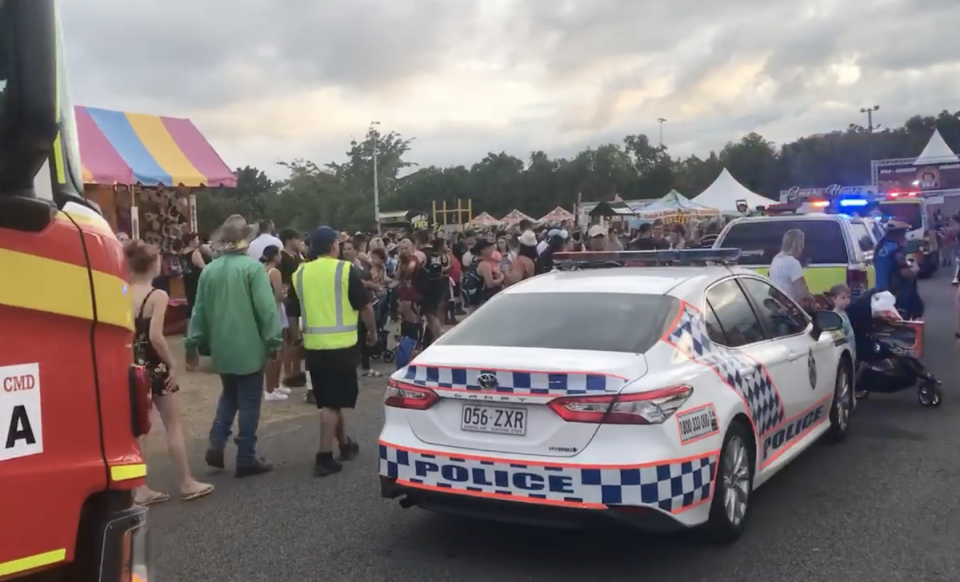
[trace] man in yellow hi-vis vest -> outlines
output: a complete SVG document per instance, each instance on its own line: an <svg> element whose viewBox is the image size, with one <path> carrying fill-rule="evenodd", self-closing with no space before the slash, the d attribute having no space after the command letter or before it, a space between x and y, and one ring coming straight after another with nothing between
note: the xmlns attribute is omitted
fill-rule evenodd
<svg viewBox="0 0 960 582"><path fill-rule="evenodd" d="M355 457L359 451L357 443L345 436L343 409L354 409L358 396L357 368L359 355L358 340L373 345L376 341L375 317L368 292L364 287L358 271L349 263L338 259L339 253L338 232L324 225L310 235L310 261L300 266L293 276L292 286L300 302L303 345L306 367L311 379L316 404L320 411L320 445L314 470L314 475L323 476L342 471L342 465L333 455L333 446L335 439L339 445L341 462ZM358 338L358 323L362 320L366 331L365 337Z"/></svg>

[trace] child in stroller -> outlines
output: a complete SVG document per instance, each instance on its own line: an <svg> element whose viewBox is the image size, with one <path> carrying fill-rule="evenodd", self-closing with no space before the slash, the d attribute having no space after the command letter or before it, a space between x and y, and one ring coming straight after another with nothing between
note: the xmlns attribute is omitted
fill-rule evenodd
<svg viewBox="0 0 960 582"><path fill-rule="evenodd" d="M870 300L877 291L871 290L852 301L846 311L855 335L856 351L858 366L855 382L858 399L864 399L872 393L890 394L916 387L919 402L924 406L938 407L941 402L940 382L927 370L917 357L922 343L922 322L898 322L874 317Z"/></svg>

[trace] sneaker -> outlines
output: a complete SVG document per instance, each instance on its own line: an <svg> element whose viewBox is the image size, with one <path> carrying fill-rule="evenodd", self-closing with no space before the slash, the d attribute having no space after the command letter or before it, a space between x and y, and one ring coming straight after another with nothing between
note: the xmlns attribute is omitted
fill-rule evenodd
<svg viewBox="0 0 960 582"><path fill-rule="evenodd" d="M348 461L354 459L359 453L359 447L357 443L351 439L348 439L345 445L340 446L340 454L339 461Z"/></svg>
<svg viewBox="0 0 960 582"><path fill-rule="evenodd" d="M218 469L224 469L225 465L224 458L224 452L211 449L207 449L205 456L205 461L208 466Z"/></svg>
<svg viewBox="0 0 960 582"><path fill-rule="evenodd" d="M315 466L313 472L314 476L321 477L330 475L341 472L344 466L341 463L334 459L332 453L317 453L316 457Z"/></svg>
<svg viewBox="0 0 960 582"><path fill-rule="evenodd" d="M960 279L954 278L952 281L952 285L956 286L959 285L960 285Z"/></svg>
<svg viewBox="0 0 960 582"><path fill-rule="evenodd" d="M235 478L242 478L264 474L273 471L273 465L262 459L256 459L251 463L237 466L235 473Z"/></svg>
<svg viewBox="0 0 960 582"><path fill-rule="evenodd" d="M271 402L286 401L288 398L288 396L276 390L273 392L264 392L264 402Z"/></svg>
<svg viewBox="0 0 960 582"><path fill-rule="evenodd" d="M274 392L289 396L292 392L293 391L289 388L283 386L279 386L281 387L276 388Z"/></svg>

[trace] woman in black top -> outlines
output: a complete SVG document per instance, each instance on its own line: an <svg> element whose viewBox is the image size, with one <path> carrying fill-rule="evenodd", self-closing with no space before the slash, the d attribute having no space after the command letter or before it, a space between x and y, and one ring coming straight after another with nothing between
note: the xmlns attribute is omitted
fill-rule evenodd
<svg viewBox="0 0 960 582"><path fill-rule="evenodd" d="M280 253L279 270L284 291L286 297L283 304L288 318L288 327L283 330L284 336L284 347L283 386L289 388L306 386L306 376L302 366L302 347L300 323L301 309L296 293L291 290L294 275L303 262L301 236L296 230L286 229L279 234L284 246Z"/></svg>
<svg viewBox="0 0 960 582"><path fill-rule="evenodd" d="M198 236L194 233L184 233L181 238L182 246L179 256L179 267L184 287L184 291L188 306L188 326L196 298L200 274L206 263L200 250L200 242ZM186 368L191 371L195 370L199 365L198 356L188 354L186 360Z"/></svg>
<svg viewBox="0 0 960 582"><path fill-rule="evenodd" d="M182 500L186 501L204 496L213 491L214 486L194 479L189 465L181 418L176 401L176 394L179 390L175 371L173 354L162 332L169 299L167 293L153 286L152 281L160 273L160 260L158 249L141 241L132 241L124 248L130 272L130 295L135 315L135 337L133 342L134 364L141 366L149 379L153 401L159 412L165 431L169 453L179 473L179 487ZM142 485L135 493L135 501L143 506L168 500L170 496Z"/></svg>

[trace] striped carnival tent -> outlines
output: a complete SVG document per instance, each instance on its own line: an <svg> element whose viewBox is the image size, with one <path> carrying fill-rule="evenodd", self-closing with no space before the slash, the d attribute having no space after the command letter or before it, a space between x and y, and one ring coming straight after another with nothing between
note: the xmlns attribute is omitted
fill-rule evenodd
<svg viewBox="0 0 960 582"><path fill-rule="evenodd" d="M190 120L77 106L75 111L84 183L88 184L109 185L130 185L198 188L203 187L236 187L236 176Z"/></svg>

